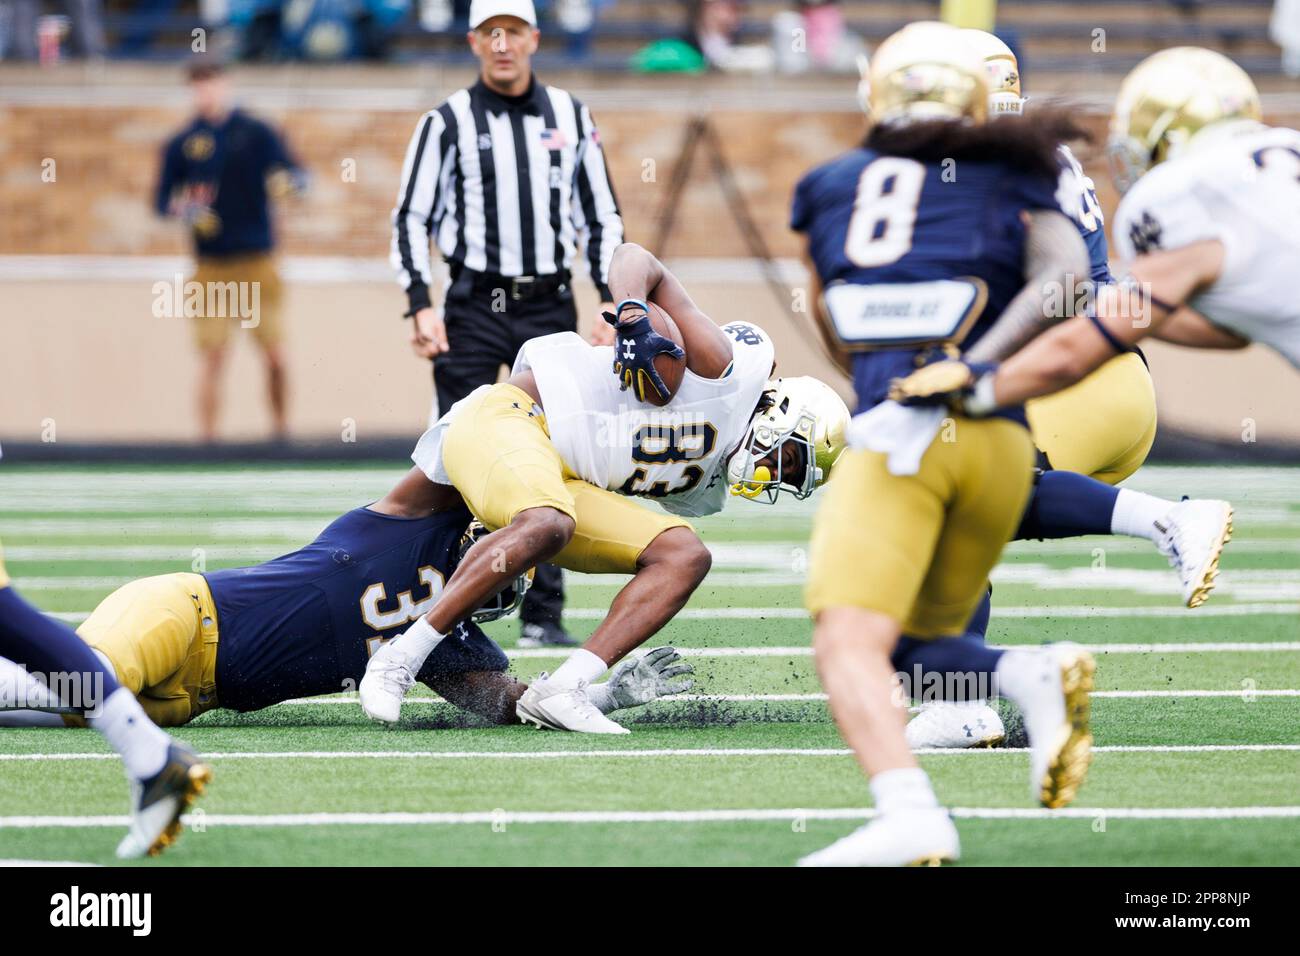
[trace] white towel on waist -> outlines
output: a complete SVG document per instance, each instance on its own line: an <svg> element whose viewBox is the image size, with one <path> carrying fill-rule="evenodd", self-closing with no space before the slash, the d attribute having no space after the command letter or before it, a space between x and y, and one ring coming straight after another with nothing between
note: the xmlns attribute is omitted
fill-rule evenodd
<svg viewBox="0 0 1300 956"><path fill-rule="evenodd" d="M907 407L892 401L886 401L854 417L847 430L847 437L850 447L861 450L868 450L887 454L887 467L891 474L902 476L916 474L926 451L930 446L948 414L945 407Z"/></svg>

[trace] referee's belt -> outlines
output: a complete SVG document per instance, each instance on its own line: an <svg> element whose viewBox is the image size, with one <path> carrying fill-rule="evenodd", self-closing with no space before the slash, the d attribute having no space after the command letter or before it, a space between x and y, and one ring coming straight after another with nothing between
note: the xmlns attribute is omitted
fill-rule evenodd
<svg viewBox="0 0 1300 956"><path fill-rule="evenodd" d="M563 272L539 276L508 276L464 270L456 281L468 281L474 291L491 293L503 288L512 300L519 301L552 295L565 289L570 283L570 273Z"/></svg>

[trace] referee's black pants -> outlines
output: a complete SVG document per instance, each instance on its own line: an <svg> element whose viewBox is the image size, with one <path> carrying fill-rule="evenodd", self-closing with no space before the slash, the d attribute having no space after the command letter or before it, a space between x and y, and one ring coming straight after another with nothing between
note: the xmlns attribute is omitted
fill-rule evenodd
<svg viewBox="0 0 1300 956"><path fill-rule="evenodd" d="M437 355L433 361L434 381L440 415L479 386L497 382L501 365L511 368L522 344L531 338L563 331L576 331L577 316L571 287L567 283L549 294L515 299L503 282L501 294L466 272L454 277L445 300L444 317L450 351ZM560 568L547 564L537 566L533 584L526 595L520 614L523 623L560 623L564 604L563 576Z"/></svg>

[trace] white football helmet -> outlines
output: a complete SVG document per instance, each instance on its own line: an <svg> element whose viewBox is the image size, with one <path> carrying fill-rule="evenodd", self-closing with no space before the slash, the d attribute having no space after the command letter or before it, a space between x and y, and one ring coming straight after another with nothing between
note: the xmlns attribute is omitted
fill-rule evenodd
<svg viewBox="0 0 1300 956"><path fill-rule="evenodd" d="M777 379L770 382L742 441L726 462L730 493L750 500L774 504L783 489L798 499L807 498L830 477L832 468L846 447L846 430L850 417L848 407L831 387L812 377L801 376Z"/></svg>

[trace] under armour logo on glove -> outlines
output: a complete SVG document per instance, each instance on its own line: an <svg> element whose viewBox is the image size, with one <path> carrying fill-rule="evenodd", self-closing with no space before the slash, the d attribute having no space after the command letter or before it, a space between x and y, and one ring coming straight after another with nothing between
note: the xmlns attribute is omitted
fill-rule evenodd
<svg viewBox="0 0 1300 956"><path fill-rule="evenodd" d="M663 405L670 397L670 392L655 366L654 359L663 353L679 359L686 354L676 343L654 331L648 314L643 311L641 315L630 320L621 322L615 314L607 312L603 313L604 320L617 329L620 345L615 352L613 371L620 380L622 390L632 390L638 401L647 402L647 396L653 394Z"/></svg>

